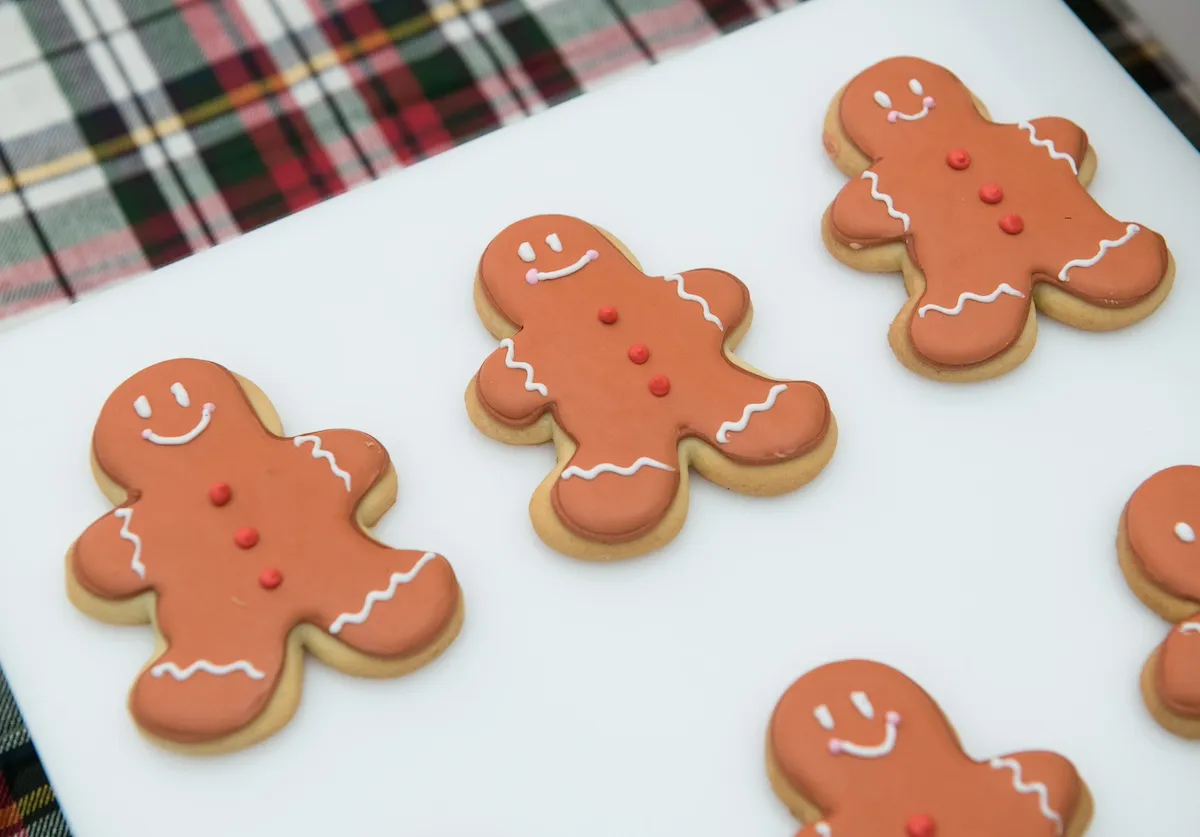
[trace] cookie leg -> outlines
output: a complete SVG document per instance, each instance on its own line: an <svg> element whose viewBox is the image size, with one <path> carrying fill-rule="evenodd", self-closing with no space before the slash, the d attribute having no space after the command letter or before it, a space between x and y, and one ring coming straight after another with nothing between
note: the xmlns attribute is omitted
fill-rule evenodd
<svg viewBox="0 0 1200 837"><path fill-rule="evenodd" d="M579 537L599 543L619 543L633 540L650 532L664 519L679 489L681 478L674 435L664 432L659 439L647 434L628 437L611 446L596 444L579 446L550 488L550 498L554 513L565 527Z"/></svg>
<svg viewBox="0 0 1200 837"><path fill-rule="evenodd" d="M327 581L311 622L319 630L306 638L306 644L324 661L345 672L363 676L395 676L411 671L438 655L455 638L461 619L461 593L450 563L436 553L391 549L358 537L346 546L346 554L339 573Z"/></svg>
<svg viewBox="0 0 1200 837"><path fill-rule="evenodd" d="M1200 613L1174 627L1160 647L1157 656L1153 685L1158 704L1172 723L1168 728L1187 737L1200 737Z"/></svg>
<svg viewBox="0 0 1200 837"><path fill-rule="evenodd" d="M912 350L927 363L939 368L968 368L996 359L1016 344L1024 332L1030 311L1029 280L981 276L971 283L976 290L963 290L941 286L925 291L915 303L909 303L900 316L906 318Z"/></svg>

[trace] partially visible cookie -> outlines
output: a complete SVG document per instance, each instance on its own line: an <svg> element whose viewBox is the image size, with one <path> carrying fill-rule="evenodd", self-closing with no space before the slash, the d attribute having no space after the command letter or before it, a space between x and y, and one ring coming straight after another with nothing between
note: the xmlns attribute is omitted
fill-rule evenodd
<svg viewBox="0 0 1200 837"><path fill-rule="evenodd" d="M933 699L902 673L875 661L853 660L831 663L812 670L793 684L778 702L769 726L767 749L768 772L775 792L804 825L796 837L958 837L1079 837L1088 829L1093 809L1090 793L1070 760L1049 751L1018 752L977 763L964 753L954 730Z"/></svg>
<svg viewBox="0 0 1200 837"><path fill-rule="evenodd" d="M455 639L462 621L462 598L453 570L443 557L431 552L392 549L374 540L367 531L396 500L397 480L387 452L375 438L354 430L331 430L285 438L276 412L259 388L212 362L179 358L151 366L121 384L104 404L95 428L92 447L93 474L107 498L118 507L95 522L72 544L66 559L68 596L86 614L111 624L153 624L158 639L155 654L138 676L127 703L139 730L160 745L192 753L219 753L243 748L272 734L290 720L299 702L305 648L343 673L393 678L431 661Z"/></svg>
<svg viewBox="0 0 1200 837"><path fill-rule="evenodd" d="M712 268L658 276L646 275L628 251L607 233L575 217L548 215L524 219L503 230L485 249L476 275L475 304L483 323L501 341L467 388L466 405L473 423L488 436L510 444L555 443L558 463L534 493L529 510L535 530L547 544L565 554L594 561L624 558L655 550L677 535L687 514L689 467L729 490L766 496L793 490L814 478L833 456L837 428L824 392L815 383L769 378L731 355L751 323L749 290L733 275Z"/></svg>
<svg viewBox="0 0 1200 837"><path fill-rule="evenodd" d="M1200 467L1187 465L1168 468L1151 476L1132 494L1119 523L1117 546L1120 566L1132 590L1146 605L1175 625L1144 665L1141 680L1143 698L1152 715L1167 730L1182 737L1200 739L1200 544L1196 540L1200 529Z"/></svg>
<svg viewBox="0 0 1200 837"><path fill-rule="evenodd" d="M1036 337L1035 309L1077 328L1101 331L1125 327L1151 314L1167 296L1175 273L1172 258L1162 237L1143 224L1117 220L1104 211L1085 190L1095 171L1096 156L1083 129L1063 118L1047 117L1010 124L992 123L985 108L950 70L917 58L895 56L864 70L835 95L825 121L824 146L839 169L852 178L830 206L823 220L823 238L830 252L844 263L867 272L902 272L910 298L892 324L888 339L904 365L924 376L947 381L976 381L1000 375L1020 364L1032 350Z"/></svg>

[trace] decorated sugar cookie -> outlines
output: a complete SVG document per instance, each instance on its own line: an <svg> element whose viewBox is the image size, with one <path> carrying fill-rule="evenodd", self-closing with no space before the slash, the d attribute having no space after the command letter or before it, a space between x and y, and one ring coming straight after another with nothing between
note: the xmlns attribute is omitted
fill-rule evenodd
<svg viewBox="0 0 1200 837"><path fill-rule="evenodd" d="M383 678L407 673L434 658L455 639L462 617L461 595L451 566L437 553L387 548L365 533L395 501L397 479L386 450L373 437L353 430L331 430L284 438L278 416L258 387L213 363L180 358L148 367L119 386L103 407L93 435L93 471L102 491L118 507L91 525L72 546L67 557L67 586L71 602L92 617L115 624L153 623L160 640L155 655L138 676L127 701L139 730L164 746L196 752L223 752L247 746L272 734L289 720L299 701L304 649L348 674Z"/></svg>
<svg viewBox="0 0 1200 837"><path fill-rule="evenodd" d="M1200 466L1171 466L1149 477L1133 494L1125 508L1119 525L1118 550L1120 565L1131 588L1144 603L1174 625L1143 667L1141 686L1145 703L1156 720L1166 729L1183 737L1200 739L1200 543L1196 542L1200 526Z"/></svg>
<svg viewBox="0 0 1200 837"><path fill-rule="evenodd" d="M729 354L750 326L751 307L748 289L731 274L711 269L648 276L622 246L594 226L573 217L547 214L517 222L498 234L482 255L475 287L476 307L485 325L501 341L469 385L466 401L473 422L489 436L513 444L555 443L559 462L535 493L530 510L536 531L550 546L574 557L605 560L648 552L674 537L686 516L689 466L724 487L749 494L776 494L794 489L814 478L833 455L837 428L823 391L814 383L769 378Z"/></svg>
<svg viewBox="0 0 1200 837"><path fill-rule="evenodd" d="M977 762L964 753L954 729L932 698L905 675L878 662L855 660L830 663L808 672L787 690L775 708L768 733L768 770L774 790L804 825L796 837L959 837L1081 837L1093 816L1091 796L1072 763L1056 753L1040 751L1014 753Z"/></svg>
<svg viewBox="0 0 1200 837"><path fill-rule="evenodd" d="M995 123L958 77L942 67L917 58L896 57L864 70L837 94L827 114L824 140L827 153L851 179L827 210L822 227L826 246L840 260L863 271L902 272L910 298L892 324L889 337L893 350L907 367L931 378L955 381L981 380L1006 373L1028 357L1036 338L1034 307L1053 318L1079 328L1101 331L1124 327L1147 317L1166 297L1174 275L1173 261L1161 236L1141 222L1115 219L1097 204L1086 191L1097 164L1085 131L1065 118L1049 117L1009 124Z"/></svg>

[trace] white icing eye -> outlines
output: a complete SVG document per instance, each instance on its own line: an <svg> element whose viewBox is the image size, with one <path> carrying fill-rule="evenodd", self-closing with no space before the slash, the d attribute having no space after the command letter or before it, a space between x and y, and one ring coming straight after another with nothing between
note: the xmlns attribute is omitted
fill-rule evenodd
<svg viewBox="0 0 1200 837"><path fill-rule="evenodd" d="M879 106L883 108L890 109L892 106L892 102L889 96L884 92L878 89L874 94L874 99Z"/></svg>
<svg viewBox="0 0 1200 837"><path fill-rule="evenodd" d="M536 257L532 245L527 241L521 243L518 249L518 254L523 261L529 263L535 261Z"/></svg>
<svg viewBox="0 0 1200 837"><path fill-rule="evenodd" d="M170 389L180 407L186 407L190 406L190 399L187 391L181 383L177 382L171 385Z"/></svg>
<svg viewBox="0 0 1200 837"><path fill-rule="evenodd" d="M1191 543L1195 541L1196 537L1194 530L1187 522L1178 522L1174 528L1175 535L1182 541L1186 543Z"/></svg>
<svg viewBox="0 0 1200 837"><path fill-rule="evenodd" d="M546 242L555 253L562 252L563 248L560 240L557 234L551 234L545 238Z"/></svg>
<svg viewBox="0 0 1200 837"><path fill-rule="evenodd" d="M146 396L142 395L137 398L134 402L134 409L139 416L144 419L149 419L152 414L151 406Z"/></svg>
<svg viewBox="0 0 1200 837"><path fill-rule="evenodd" d="M874 709L868 697L865 692L855 691L850 694L851 701L862 715L868 719L873 719L874 715Z"/></svg>
<svg viewBox="0 0 1200 837"><path fill-rule="evenodd" d="M923 86L921 84L918 80L914 78L909 81L908 85L910 90L916 95L920 96L924 94Z"/></svg>
<svg viewBox="0 0 1200 837"><path fill-rule="evenodd" d="M832 730L834 727L834 721L828 706L823 704L818 706L814 710L814 716L820 725L827 730Z"/></svg>

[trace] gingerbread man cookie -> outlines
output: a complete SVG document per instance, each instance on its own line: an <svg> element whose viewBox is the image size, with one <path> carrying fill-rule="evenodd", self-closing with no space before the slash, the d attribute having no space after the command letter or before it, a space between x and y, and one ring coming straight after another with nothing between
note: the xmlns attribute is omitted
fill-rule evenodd
<svg viewBox="0 0 1200 837"><path fill-rule="evenodd" d="M1119 564L1132 590L1147 606L1175 625L1144 666L1141 681L1144 700L1153 717L1167 730L1183 737L1200 739L1200 543L1196 543L1200 524L1200 466L1174 466L1154 474L1133 493L1122 514L1118 537Z"/></svg>
<svg viewBox="0 0 1200 837"><path fill-rule="evenodd" d="M581 219L547 214L517 222L498 234L481 257L475 288L476 307L487 328L502 341L471 382L465 399L473 422L490 437L518 445L555 441L559 463L534 494L530 512L536 531L548 545L575 557L604 560L638 555L661 546L679 532L686 514L688 466L728 489L765 496L792 490L814 478L833 455L837 429L823 391L813 383L770 379L729 355L750 325L751 307L747 288L731 274L709 269L649 277L621 244Z"/></svg>
<svg viewBox="0 0 1200 837"><path fill-rule="evenodd" d="M159 646L133 686L127 705L139 729L158 744L191 752L224 752L247 746L272 734L289 720L299 701L304 649L348 674L376 677L400 676L430 661L452 642L462 621L462 601L455 575L446 560L435 553L387 548L365 533L395 501L396 477L386 450L373 437L353 430L332 430L286 438L274 409L259 388L218 365L201 360L177 359L151 366L121 384L103 406L93 434L92 470L104 494L118 507L91 525L67 552L67 584L70 600L87 615L114 624L153 623Z"/></svg>
<svg viewBox="0 0 1200 837"><path fill-rule="evenodd" d="M1124 327L1147 317L1167 297L1174 274L1173 261L1162 237L1142 224L1115 220L1086 191L1097 163L1084 130L1064 118L1050 117L1012 124L995 124L964 84L945 68L913 57L886 59L858 75L836 95L826 117L824 147L840 170L852 178L825 213L822 235L829 250L842 262L866 272L902 272L910 298L888 332L893 351L908 368L931 378L953 381L977 381L1009 372L1029 355L1036 339L1034 304L1048 316L1078 328L1100 331Z"/></svg>
<svg viewBox="0 0 1200 837"><path fill-rule="evenodd" d="M806 823L796 837L1077 837L1086 831L1092 815L1091 796L1072 763L1056 753L1039 751L1010 754L977 763L963 752L956 733L931 697L903 674L877 662L854 660L827 664L805 674L787 690L775 708L768 734L768 770L773 788L797 818Z"/></svg>

